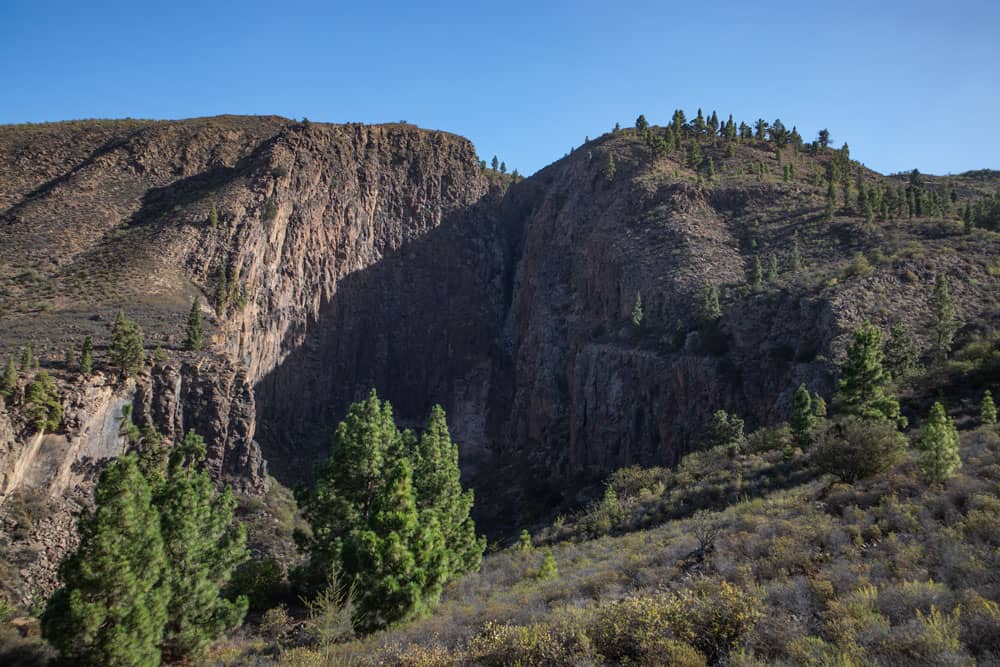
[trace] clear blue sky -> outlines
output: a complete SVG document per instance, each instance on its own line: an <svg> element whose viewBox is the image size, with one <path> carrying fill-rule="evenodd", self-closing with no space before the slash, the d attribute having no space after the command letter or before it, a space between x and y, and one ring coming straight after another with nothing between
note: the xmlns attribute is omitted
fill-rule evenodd
<svg viewBox="0 0 1000 667"><path fill-rule="evenodd" d="M628 126L642 112L654 123L664 123L678 106L692 115L698 106L747 120L778 117L810 139L827 126L836 144L849 141L853 157L884 173L916 167L934 174L1000 166L1000 0L852 2L589 2L349 2L302 0L288 2L155 0L143 2L4 0L0 5L0 123L99 117L178 118L219 114L272 114L330 122L378 122L402 120L471 137L484 159L497 154L511 167L529 174L619 122Z"/></svg>

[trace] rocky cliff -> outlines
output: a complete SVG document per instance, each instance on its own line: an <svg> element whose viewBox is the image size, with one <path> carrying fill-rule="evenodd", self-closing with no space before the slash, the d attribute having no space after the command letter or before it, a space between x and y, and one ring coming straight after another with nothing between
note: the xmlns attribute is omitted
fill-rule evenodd
<svg viewBox="0 0 1000 667"><path fill-rule="evenodd" d="M950 276L968 335L997 324L996 234L964 234L954 215L964 201L996 188L996 178L931 182L957 192L951 215L869 224L847 202L828 220L822 175L832 157L747 141L730 150L710 139L701 149L717 171L709 175L681 154L655 155L634 131L607 134L520 183L480 167L473 146L462 137L405 126L322 125L271 118L222 117L175 122L93 122L0 128L0 354L16 356L29 343L63 387L68 405L79 396L87 416L67 421L64 433L37 438L19 421L17 397L0 427L6 492L40 485L24 472L55 437L76 443L103 432L105 448L69 447L65 461L116 455L122 446L108 425L127 400L138 422L150 422L172 439L193 427L209 439L211 471L248 494L263 492L269 470L284 482L300 480L328 444L329 432L351 402L375 387L394 404L401 422L418 426L433 403L443 403L462 450L462 463L483 504L517 522L517 512L571 500L572 485L630 463L669 464L700 442L707 419L717 408L739 413L753 426L786 419L792 391L801 382L829 396L847 332L867 317L884 327L904 321L919 333L926 323L929 286L939 272ZM124 382L105 368L101 380L83 378L62 360L64 349L93 334L101 367L110 322L119 306L141 323L149 346L163 351L141 376ZM211 332L209 349L198 354L181 350L186 313L198 296ZM722 317L708 324L698 317L698 293L710 284L719 291ZM852 164L852 177L869 184L896 182ZM755 256L768 274L757 287L747 284ZM782 179L769 175L791 165L798 176ZM630 322L637 296L642 301L641 323ZM866 266L855 266L857 252L867 253Z"/></svg>

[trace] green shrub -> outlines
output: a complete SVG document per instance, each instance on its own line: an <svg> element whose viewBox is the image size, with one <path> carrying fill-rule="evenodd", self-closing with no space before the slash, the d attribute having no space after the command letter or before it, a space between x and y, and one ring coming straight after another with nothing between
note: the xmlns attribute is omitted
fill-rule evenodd
<svg viewBox="0 0 1000 667"><path fill-rule="evenodd" d="M578 625L570 623L552 625L539 623L524 626L498 623L492 621L471 641L468 653L477 664L496 667L546 665L575 665L592 655L590 640Z"/></svg>
<svg viewBox="0 0 1000 667"><path fill-rule="evenodd" d="M237 567L234 571L227 590L227 597L235 599L244 594L249 602L250 610L261 611L272 607L282 592L283 586L283 572L280 564L273 558L250 559Z"/></svg>
<svg viewBox="0 0 1000 667"><path fill-rule="evenodd" d="M849 483L878 474L897 464L904 456L907 446L906 438L897 431L894 423L883 419L865 419L849 416L828 422L816 430L815 440L811 452L811 459L819 469Z"/></svg>

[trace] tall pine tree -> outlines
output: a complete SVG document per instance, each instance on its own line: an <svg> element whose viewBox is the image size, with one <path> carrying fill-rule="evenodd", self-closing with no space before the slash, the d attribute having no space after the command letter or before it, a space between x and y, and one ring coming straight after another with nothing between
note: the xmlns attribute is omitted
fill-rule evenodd
<svg viewBox="0 0 1000 667"><path fill-rule="evenodd" d="M923 476L930 482L940 483L951 477L961 464L958 433L952 420L947 414L941 402L935 402L928 418L923 425L918 443L918 466Z"/></svg>
<svg viewBox="0 0 1000 667"><path fill-rule="evenodd" d="M144 343L141 329L138 324L126 318L123 309L120 309L112 328L109 355L111 362L124 373L134 372L140 368L144 359Z"/></svg>
<svg viewBox="0 0 1000 667"><path fill-rule="evenodd" d="M245 531L241 525L234 525L233 516L236 500L229 488L219 494L203 466L206 450L204 439L191 430L172 452L167 477L155 494L161 514L161 528L164 548L169 564L167 575L170 594L162 646L165 658L172 660L186 659L199 655L210 642L241 623L247 610L247 598L243 595L232 601L222 598L221 591L228 582L234 569L248 557Z"/></svg>
<svg viewBox="0 0 1000 667"><path fill-rule="evenodd" d="M986 389L981 403L980 414L982 424L987 425L997 425L997 412L991 391Z"/></svg>
<svg viewBox="0 0 1000 667"><path fill-rule="evenodd" d="M937 274L934 287L929 303L931 314L931 320L932 352L935 360L939 362L946 360L950 353L955 333L958 328L953 301L951 297L947 278L942 274Z"/></svg>
<svg viewBox="0 0 1000 667"><path fill-rule="evenodd" d="M881 331L869 322L867 322L854 333L854 341L848 349L847 358L842 368L842 377L835 400L835 409L842 413L855 415L867 419L886 419L895 420L901 428L905 428L906 419L900 415L898 402L888 391L886 378L883 367L883 356L881 342Z"/></svg>
<svg viewBox="0 0 1000 667"><path fill-rule="evenodd" d="M804 383L800 384L794 395L793 402L793 412L790 421L790 428L797 442L802 446L808 445L810 438L810 433L815 423L816 418L813 412L812 398Z"/></svg>
<svg viewBox="0 0 1000 667"><path fill-rule="evenodd" d="M204 332L200 303L200 298L196 297L190 310L186 328L185 349L193 351L197 351L201 350L203 344Z"/></svg>
<svg viewBox="0 0 1000 667"><path fill-rule="evenodd" d="M62 586L49 600L42 618L42 634L59 652L61 658L68 664L90 666L158 666L161 661L160 645L166 620L169 591L165 576L167 563L160 531L160 517L152 502L150 489L133 456L126 456L110 464L102 474L95 490L96 510L81 519L79 527L80 542L75 552L59 566L59 578Z"/></svg>

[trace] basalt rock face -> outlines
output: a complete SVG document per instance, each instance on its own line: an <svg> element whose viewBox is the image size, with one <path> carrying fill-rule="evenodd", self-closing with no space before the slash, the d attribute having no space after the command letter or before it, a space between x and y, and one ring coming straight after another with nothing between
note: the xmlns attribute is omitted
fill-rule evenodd
<svg viewBox="0 0 1000 667"><path fill-rule="evenodd" d="M929 289L937 272L949 275L963 322L996 320L995 237L984 235L966 249L952 223L926 220L871 225L843 210L827 221L822 176L831 154L785 153L801 176L783 181L762 175L765 162L776 169L774 150L747 141L732 151L707 140L701 149L720 174L708 180L681 155L654 156L635 132L607 134L522 182L481 169L470 141L405 125L323 125L272 118L221 117L177 122L120 121L0 129L0 360L30 343L70 397L89 381L62 363L64 349L91 334L111 392L130 397L136 422L153 424L173 441L192 428L207 438L212 474L248 493L264 492L268 469L284 482L299 481L328 446L330 431L352 402L376 387L405 425L419 425L434 402L444 406L480 503L505 486L532 486L518 501L527 509L561 497L574 479L592 480L629 463L670 464L701 441L705 423L717 408L741 414L750 428L786 419L798 383L829 397L835 387L834 370L852 328L869 317L882 327L905 321L923 341ZM105 365L108 325L120 305L143 326L148 346L165 348L129 391ZM209 329L205 351L183 351L183 323L196 296ZM718 287L722 313L718 321L700 321L697 295L707 284ZM746 280L755 255L779 274L753 289ZM858 250L882 257L871 270L851 272L845 267ZM34 445L30 435L9 436L0 416L0 440L21 452ZM986 186L954 179L961 197L972 197ZM854 164L853 175L871 184L885 178ZM629 321L638 296L644 313L638 327ZM802 269L792 267L791 247L800 245ZM69 439L83 427L69 421Z"/></svg>

